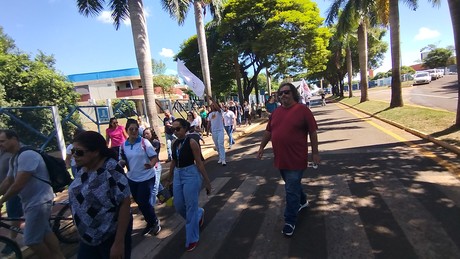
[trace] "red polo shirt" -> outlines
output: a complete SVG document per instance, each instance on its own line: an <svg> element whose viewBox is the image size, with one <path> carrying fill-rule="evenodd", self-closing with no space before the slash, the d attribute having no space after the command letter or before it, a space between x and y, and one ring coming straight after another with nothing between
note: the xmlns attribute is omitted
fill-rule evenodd
<svg viewBox="0 0 460 259"><path fill-rule="evenodd" d="M315 119L311 111L304 105L297 103L288 108L281 106L274 111L267 125L266 130L270 132L274 155L274 166L279 169L294 170L302 170L308 167L308 136L309 132L316 132L318 127Z"/></svg>

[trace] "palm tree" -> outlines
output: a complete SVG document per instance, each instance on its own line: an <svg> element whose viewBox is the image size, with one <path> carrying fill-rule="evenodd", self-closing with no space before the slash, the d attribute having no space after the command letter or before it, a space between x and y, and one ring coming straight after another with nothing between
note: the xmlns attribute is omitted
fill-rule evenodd
<svg viewBox="0 0 460 259"><path fill-rule="evenodd" d="M375 21L368 18L376 18L374 4L375 4L373 0L366 0L362 1L356 0L335 0L328 11L326 22L332 24L338 17L337 28L339 34L345 34L350 32L355 28L355 24L358 24L358 49L360 73L361 81L360 79L361 97L360 102L364 102L369 100L368 95L368 66L367 43L367 30L368 24L375 24ZM344 6L342 10L340 9Z"/></svg>
<svg viewBox="0 0 460 259"><path fill-rule="evenodd" d="M112 12L112 17L114 21L114 25L117 30L124 19L130 18L135 51L142 84L150 125L154 128L155 131L159 136L160 130L158 123L158 116L154 94L154 90L152 76L152 65L150 47L147 29L147 25L144 13L143 2L142 0L110 0L108 4ZM77 0L77 6L80 13L86 16L94 15L98 15L103 9L104 0Z"/></svg>
<svg viewBox="0 0 460 259"><path fill-rule="evenodd" d="M454 36L454 40L456 53L457 73L458 96L457 110L456 117L456 123L455 123L457 127L460 127L460 72L460 17L460 2L457 0L448 0L449 8L451 16L452 23Z"/></svg>
<svg viewBox="0 0 460 259"><path fill-rule="evenodd" d="M175 0L162 0L162 4L164 9L169 12L170 16L178 21L179 25L183 24L190 7L193 4L195 16L195 20L201 65L207 98L212 98L211 81L207 47L205 30L203 17L204 17L206 5L209 5L212 16L218 20L220 20L221 8L223 7L225 0L183 0L179 1Z"/></svg>

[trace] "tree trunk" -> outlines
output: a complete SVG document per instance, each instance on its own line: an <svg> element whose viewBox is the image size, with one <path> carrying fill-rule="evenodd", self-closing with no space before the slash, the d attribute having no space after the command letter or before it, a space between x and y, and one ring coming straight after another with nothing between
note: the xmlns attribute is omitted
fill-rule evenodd
<svg viewBox="0 0 460 259"><path fill-rule="evenodd" d="M152 65L150 47L146 20L144 15L143 0L128 0L128 6L130 14L131 25L136 58L141 79L149 122L158 136L161 136L161 134L158 122L158 116L154 91L152 75Z"/></svg>
<svg viewBox="0 0 460 259"><path fill-rule="evenodd" d="M234 57L234 61L235 73L237 85L239 102L240 105L244 102L243 89L241 82L241 78L240 67L238 59L238 53L235 53Z"/></svg>
<svg viewBox="0 0 460 259"><path fill-rule="evenodd" d="M460 2L457 0L448 0L453 29L455 49L456 51L457 75L457 80L458 96L457 107L456 120L455 125L459 127L460 127Z"/></svg>
<svg viewBox="0 0 460 259"><path fill-rule="evenodd" d="M203 77L204 82L205 86L205 90L207 97L207 101L209 105L209 98L212 98L211 84L210 75L210 71L208 57L207 49L206 36L204 26L203 14L202 9L202 1L195 0L193 4L194 4L195 18L196 28L197 34L198 46L200 54L200 58Z"/></svg>
<svg viewBox="0 0 460 259"><path fill-rule="evenodd" d="M347 43L346 54L347 72L348 76L349 94L349 98L353 97L352 86L352 79L353 75L352 70L352 63L351 50L349 44L350 43Z"/></svg>
<svg viewBox="0 0 460 259"><path fill-rule="evenodd" d="M402 107L403 105L402 93L401 84L401 59L400 36L400 30L399 7L399 0L390 0L389 4L390 12L389 16L390 24L390 31L391 53L392 68L391 91L392 95L391 96L390 107Z"/></svg>
<svg viewBox="0 0 460 259"><path fill-rule="evenodd" d="M368 83L367 70L368 66L367 43L367 32L366 21L363 19L360 24L358 28L358 44L360 73L361 81L360 79L361 97L360 102L364 102L369 100L368 95Z"/></svg>

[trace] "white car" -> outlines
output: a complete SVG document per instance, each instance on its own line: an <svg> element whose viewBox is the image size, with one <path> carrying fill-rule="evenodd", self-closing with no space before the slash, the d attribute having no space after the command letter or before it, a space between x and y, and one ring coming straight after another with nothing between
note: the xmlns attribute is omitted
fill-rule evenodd
<svg viewBox="0 0 460 259"><path fill-rule="evenodd" d="M413 85L422 84L428 84L430 83L432 78L430 74L427 72L419 72L415 74L413 82Z"/></svg>
<svg viewBox="0 0 460 259"><path fill-rule="evenodd" d="M426 70L423 72L428 72L430 74L431 78L431 80L435 80L439 78L438 76L439 76L436 69L428 69L430 70Z"/></svg>

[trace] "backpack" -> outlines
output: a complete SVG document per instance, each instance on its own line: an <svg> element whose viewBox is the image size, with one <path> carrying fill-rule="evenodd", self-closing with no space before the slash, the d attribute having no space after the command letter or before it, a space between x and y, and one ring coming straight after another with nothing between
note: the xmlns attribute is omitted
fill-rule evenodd
<svg viewBox="0 0 460 259"><path fill-rule="evenodd" d="M54 193L62 192L72 181L71 175L68 171L64 160L60 158L55 157L48 154L43 151L35 149L31 147L21 147L18 153L17 157L24 151L28 150L32 150L40 154L44 161L49 174L50 181L47 181L33 175L35 178L48 184L52 187Z"/></svg>

